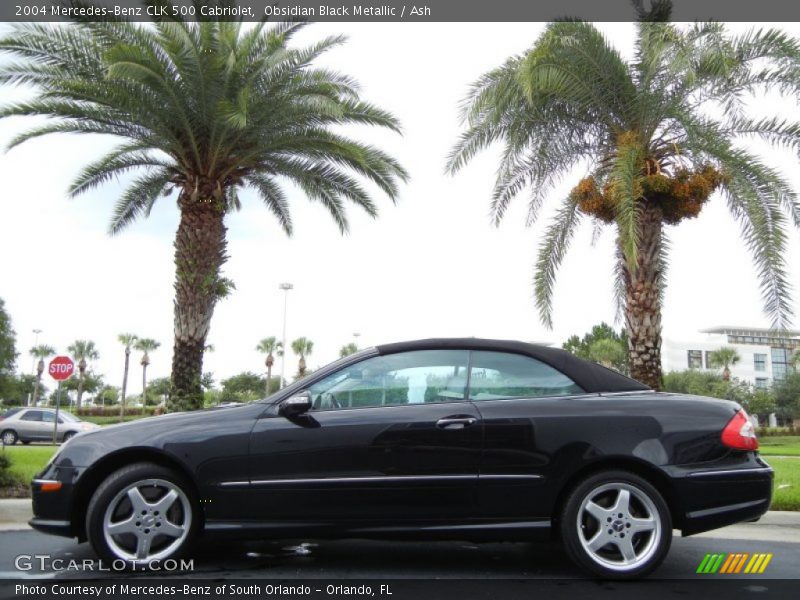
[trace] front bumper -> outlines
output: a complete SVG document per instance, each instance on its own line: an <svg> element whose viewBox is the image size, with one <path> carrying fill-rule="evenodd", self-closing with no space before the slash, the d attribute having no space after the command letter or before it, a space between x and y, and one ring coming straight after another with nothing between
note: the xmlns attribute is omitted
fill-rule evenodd
<svg viewBox="0 0 800 600"><path fill-rule="evenodd" d="M32 511L34 516L29 522L30 527L45 533L69 537L75 537L79 534L74 529L72 521L72 513L76 480L82 470L72 467L55 467L51 465L36 478L31 483ZM56 490L54 484L59 484Z"/></svg>

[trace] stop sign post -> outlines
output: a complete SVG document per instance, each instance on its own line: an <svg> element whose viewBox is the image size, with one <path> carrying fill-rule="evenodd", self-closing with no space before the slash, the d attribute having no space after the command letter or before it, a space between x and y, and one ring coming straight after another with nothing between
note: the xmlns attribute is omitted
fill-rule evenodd
<svg viewBox="0 0 800 600"><path fill-rule="evenodd" d="M74 362L69 356L57 356L49 362L48 372L52 378L58 381L58 387L56 399L56 408L53 435L53 444L57 444L57 431L59 415L61 392L61 382L71 377L74 371Z"/></svg>

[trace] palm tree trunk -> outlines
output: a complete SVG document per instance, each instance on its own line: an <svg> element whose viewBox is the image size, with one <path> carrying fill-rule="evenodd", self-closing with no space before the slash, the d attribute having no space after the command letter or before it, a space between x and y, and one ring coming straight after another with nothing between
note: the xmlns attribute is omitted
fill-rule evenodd
<svg viewBox="0 0 800 600"><path fill-rule="evenodd" d="M124 421L124 416L126 404L126 400L127 382L129 370L130 349L126 347L125 355L125 359L124 370L121 394L120 423Z"/></svg>
<svg viewBox="0 0 800 600"><path fill-rule="evenodd" d="M79 376L76 401L76 406L78 409L81 408L84 382L84 376L82 372Z"/></svg>
<svg viewBox="0 0 800 600"><path fill-rule="evenodd" d="M204 349L210 323L217 297L217 286L220 268L226 259L225 251L226 247L224 217L224 207L220 201L213 199L211 190L201 190L199 198L193 198L184 190L179 199L181 218L175 241L176 276L174 310L174 343L171 379L172 385L169 402L169 410L189 410L202 408L203 400L201 383Z"/></svg>
<svg viewBox="0 0 800 600"><path fill-rule="evenodd" d="M40 385L41 374L37 374L35 381L33 395L31 401L31 406L35 406L38 400L39 389Z"/></svg>
<svg viewBox="0 0 800 600"><path fill-rule="evenodd" d="M662 386L661 347L661 296L660 289L662 278L662 223L663 215L658 203L644 201L639 217L639 235L637 269L632 274L623 258L621 266L625 285L625 317L628 336L628 347L631 376L656 390L660 390Z"/></svg>
<svg viewBox="0 0 800 600"><path fill-rule="evenodd" d="M267 378L265 388L266 397L270 395L270 390L271 370L271 366L267 368Z"/></svg>
<svg viewBox="0 0 800 600"><path fill-rule="evenodd" d="M146 415L146 405L147 401L146 386L147 381L146 378L146 364L143 367L143 375L142 379L143 383L142 400L142 416Z"/></svg>

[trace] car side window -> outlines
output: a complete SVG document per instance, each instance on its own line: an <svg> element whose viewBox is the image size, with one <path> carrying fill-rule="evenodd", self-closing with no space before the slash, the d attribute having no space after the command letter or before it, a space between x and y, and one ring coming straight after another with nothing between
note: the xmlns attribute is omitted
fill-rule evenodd
<svg viewBox="0 0 800 600"><path fill-rule="evenodd" d="M55 421L55 413L46 412L42 414L42 420L43 422L52 423ZM59 422L61 422L61 419L59 419Z"/></svg>
<svg viewBox="0 0 800 600"><path fill-rule="evenodd" d="M24 413L20 418L20 420L27 421L31 421L38 422L42 421L42 411L34 410L29 410Z"/></svg>
<svg viewBox="0 0 800 600"><path fill-rule="evenodd" d="M345 368L312 385L309 389L312 399L312 410L324 410L463 401L465 398L469 352L462 350L423 350L373 357Z"/></svg>
<svg viewBox="0 0 800 600"><path fill-rule="evenodd" d="M553 367L533 358L510 353L477 351L472 353L469 396L470 400L477 401L523 397L540 397L581 394L585 392L568 377Z"/></svg>

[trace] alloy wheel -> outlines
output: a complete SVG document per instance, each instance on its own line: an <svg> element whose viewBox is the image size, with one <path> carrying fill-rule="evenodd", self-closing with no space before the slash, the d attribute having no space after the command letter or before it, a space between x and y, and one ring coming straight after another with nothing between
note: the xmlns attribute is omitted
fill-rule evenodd
<svg viewBox="0 0 800 600"><path fill-rule="evenodd" d="M648 562L657 551L662 534L661 518L654 502L644 491L628 483L615 482L599 485L586 494L577 513L578 538L587 555L599 565L613 571L622 572L634 570Z"/></svg>
<svg viewBox="0 0 800 600"><path fill-rule="evenodd" d="M122 489L107 506L103 519L103 533L106 544L116 557L133 562L147 562L166 558L172 555L183 543L189 534L193 517L190 503L184 492L172 482L162 479L146 479L131 484Z"/></svg>

